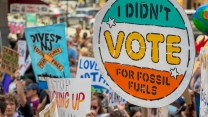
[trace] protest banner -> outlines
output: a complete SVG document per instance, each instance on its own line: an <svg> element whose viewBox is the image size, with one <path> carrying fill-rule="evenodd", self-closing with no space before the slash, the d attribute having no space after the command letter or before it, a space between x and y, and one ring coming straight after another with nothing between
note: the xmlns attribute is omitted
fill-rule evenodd
<svg viewBox="0 0 208 117"><path fill-rule="evenodd" d="M26 41L20 40L18 40L18 48L19 58L19 62L18 62L20 67L22 65L25 63L26 54L26 50L27 46L26 48L27 44L26 46Z"/></svg>
<svg viewBox="0 0 208 117"><path fill-rule="evenodd" d="M95 21L94 29L93 46L95 59L103 76L106 80L112 89L129 102L143 107L156 108L168 105L177 99L184 91L188 85L191 78L195 55L195 49L192 29L187 16L176 0L141 0L137 1L135 0L131 1L125 0L112 0L107 2L101 11L99 12Z"/></svg>
<svg viewBox="0 0 208 117"><path fill-rule="evenodd" d="M91 84L91 80L89 79L72 78L68 79L59 79L47 78L48 88L50 92L50 98L53 99L56 95L56 100L58 107L58 111L59 117L85 117L88 112L90 112L91 96L91 89L90 91Z"/></svg>
<svg viewBox="0 0 208 117"><path fill-rule="evenodd" d="M208 49L206 48L202 48L200 52L200 61L201 65L200 63L201 67L200 65L201 69L201 83L200 87L201 85L200 94L201 94L200 97L200 117L207 117L208 115L208 78L207 80L208 76L208 72L207 74L208 68Z"/></svg>
<svg viewBox="0 0 208 117"><path fill-rule="evenodd" d="M121 104L125 104L126 102L127 101L120 96L114 91L110 88L109 93L109 104L108 102L109 106L116 106L118 103L119 101Z"/></svg>
<svg viewBox="0 0 208 117"><path fill-rule="evenodd" d="M91 91L94 92L101 93L105 93L103 92L108 93L109 91L109 86L106 81L101 74L99 70L96 62L94 58L86 57L80 57L78 63L78 65L76 77L79 78L91 78L92 82Z"/></svg>
<svg viewBox="0 0 208 117"><path fill-rule="evenodd" d="M18 65L18 59L19 55L18 52L11 49L7 47L3 46L3 54L1 63L1 67L0 68L1 72L4 72L12 76L16 71L17 70L19 66Z"/></svg>
<svg viewBox="0 0 208 117"><path fill-rule="evenodd" d="M58 114L57 106L56 97L54 97L54 98L50 104L46 106L44 110L42 110L39 114L40 117L59 117Z"/></svg>
<svg viewBox="0 0 208 117"><path fill-rule="evenodd" d="M26 60L25 62L19 69L20 76L23 76L24 75L26 71L29 67L30 66L32 61L30 55L29 55Z"/></svg>
<svg viewBox="0 0 208 117"><path fill-rule="evenodd" d="M28 46L31 59L32 59L32 64L36 79L41 89L47 89L47 84L45 79L46 77L59 78L70 78L70 72L69 67L67 50L65 28L65 24L57 24L53 25L40 27L26 28L25 31Z"/></svg>

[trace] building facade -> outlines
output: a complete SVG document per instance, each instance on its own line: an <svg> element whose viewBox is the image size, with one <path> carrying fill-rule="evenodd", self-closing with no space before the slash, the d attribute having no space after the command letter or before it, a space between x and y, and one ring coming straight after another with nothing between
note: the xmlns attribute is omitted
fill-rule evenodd
<svg viewBox="0 0 208 117"><path fill-rule="evenodd" d="M7 40L8 32L9 32L8 29L8 23L7 19L8 9L8 0L0 0L0 28L1 36L3 44L4 45L8 43L8 38Z"/></svg>

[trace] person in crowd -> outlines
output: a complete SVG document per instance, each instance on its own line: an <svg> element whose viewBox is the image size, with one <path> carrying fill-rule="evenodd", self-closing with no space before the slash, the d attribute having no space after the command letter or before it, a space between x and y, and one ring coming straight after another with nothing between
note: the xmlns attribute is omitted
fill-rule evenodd
<svg viewBox="0 0 208 117"><path fill-rule="evenodd" d="M36 83L32 83L30 84L29 85L25 87L26 93L26 97L28 98L28 102L30 103L34 110L35 113L37 109L40 102L39 96L38 95L39 91L39 87Z"/></svg>
<svg viewBox="0 0 208 117"><path fill-rule="evenodd" d="M80 34L82 30L82 26L81 25L77 25L76 28L76 34L75 32L74 36L77 40L77 42L80 37Z"/></svg>
<svg viewBox="0 0 208 117"><path fill-rule="evenodd" d="M80 48L85 47L85 45L84 45L88 39L88 37L87 39L88 35L87 32L84 32L82 37L80 38L79 38L78 42L80 46Z"/></svg>
<svg viewBox="0 0 208 117"><path fill-rule="evenodd" d="M4 91L2 83L0 83L0 95L3 95L4 93Z"/></svg>
<svg viewBox="0 0 208 117"><path fill-rule="evenodd" d="M17 98L20 105L18 109L21 114L25 117L33 117L34 113L33 115L33 110L30 104L27 100L26 95L24 89L24 83L22 82L21 81L19 77L19 76L20 75L16 75L17 80L18 79L16 83L17 87L17 93L16 91L17 95ZM16 73L17 74L18 74L18 72Z"/></svg>
<svg viewBox="0 0 208 117"><path fill-rule="evenodd" d="M4 95L0 95L0 117L5 117L5 113L6 107L5 99Z"/></svg>
<svg viewBox="0 0 208 117"><path fill-rule="evenodd" d="M50 100L48 92L45 90L43 90L40 94L40 104L39 104L36 112L37 114L36 113L37 117L38 117L40 112L44 109L46 105L50 103Z"/></svg>
<svg viewBox="0 0 208 117"><path fill-rule="evenodd" d="M192 92L194 96L193 99L194 105L195 103L195 108L197 116L198 117L199 117L200 105L200 96L201 82L201 68L202 67L198 66L192 76L190 83L190 88L191 88L193 92Z"/></svg>
<svg viewBox="0 0 208 117"><path fill-rule="evenodd" d="M84 48L81 48L80 52L80 56L88 57L89 55L89 51L86 47L82 47Z"/></svg>
<svg viewBox="0 0 208 117"><path fill-rule="evenodd" d="M142 117L141 108L136 108L132 109L130 113L130 117Z"/></svg>
<svg viewBox="0 0 208 117"><path fill-rule="evenodd" d="M126 117L122 115L122 111L121 113L118 109L116 109L112 112L111 112L109 117Z"/></svg>
<svg viewBox="0 0 208 117"><path fill-rule="evenodd" d="M72 40L71 36L70 38L69 36L67 39L68 54L69 62L70 66L71 76L74 77L76 76L77 64L78 60L78 56L76 47L74 47Z"/></svg>
<svg viewBox="0 0 208 117"><path fill-rule="evenodd" d="M19 117L19 115L17 111L16 110L18 105L15 95L11 93L7 93L5 96L5 101L6 105L5 116L8 117Z"/></svg>
<svg viewBox="0 0 208 117"><path fill-rule="evenodd" d="M106 115L104 108L102 106L101 99L100 98L96 96L92 96L91 103L91 112L90 113L95 117L107 117L108 115L107 113Z"/></svg>

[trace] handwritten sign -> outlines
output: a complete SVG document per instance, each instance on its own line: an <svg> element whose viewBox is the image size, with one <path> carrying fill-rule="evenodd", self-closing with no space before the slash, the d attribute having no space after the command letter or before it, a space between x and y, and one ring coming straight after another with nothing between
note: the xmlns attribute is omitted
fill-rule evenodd
<svg viewBox="0 0 208 117"><path fill-rule="evenodd" d="M25 30L26 37L31 58L32 60L32 64L36 78L39 84L40 88L45 89L47 89L47 84L45 79L46 77L61 78L70 78L69 66L68 61L67 48L66 43L65 28L65 24L57 24L55 25L45 26L41 27L27 28Z"/></svg>
<svg viewBox="0 0 208 117"><path fill-rule="evenodd" d="M19 63L18 61L20 67L22 65L25 63L26 54L26 52L27 46L26 48L27 44L26 46L26 41L20 40L18 40L18 47L19 59Z"/></svg>
<svg viewBox="0 0 208 117"><path fill-rule="evenodd" d="M90 112L91 93L90 86L91 88L91 80L89 79L72 78L68 79L56 79L48 78L47 80L48 86L50 93L50 98L53 99L56 95L56 100L58 107L58 109L59 117L82 117L86 116L87 113Z"/></svg>
<svg viewBox="0 0 208 117"><path fill-rule="evenodd" d="M0 66L1 71L6 73L10 75L13 75L15 73L19 66L18 65L18 59L19 55L18 52L15 51L7 47L3 46L3 53L1 67Z"/></svg>
<svg viewBox="0 0 208 117"><path fill-rule="evenodd" d="M183 10L175 0L130 0L132 1L124 0L111 0L105 5L98 15L95 22L94 29L93 45L95 58L101 72L103 76L115 92L116 92L121 96L131 103L141 106L151 108L155 108L167 105L177 99L183 92L188 85L191 77L195 54L194 42L192 30L187 16Z"/></svg>
<svg viewBox="0 0 208 117"><path fill-rule="evenodd" d="M200 95L201 93L200 98L200 117L207 117L208 115L208 83L207 85L208 81L208 72L207 74L208 68L208 49L204 48L202 48L200 52L200 56L201 70L201 84Z"/></svg>
<svg viewBox="0 0 208 117"><path fill-rule="evenodd" d="M44 110L43 110L39 113L40 117L59 117L58 114L57 105L56 98L54 98L50 104L46 106Z"/></svg>
<svg viewBox="0 0 208 117"><path fill-rule="evenodd" d="M78 63L78 67L76 77L78 78L82 78L82 79L86 78L90 78L92 81L92 88L91 86L92 92L104 93L102 92L108 93L109 91L109 86L106 81L101 74L99 70L96 62L94 58L86 57L80 57Z"/></svg>
<svg viewBox="0 0 208 117"><path fill-rule="evenodd" d="M109 106L116 106L118 103L119 101L121 104L125 104L126 102L126 100L119 96L116 92L111 89L110 88L109 95Z"/></svg>

